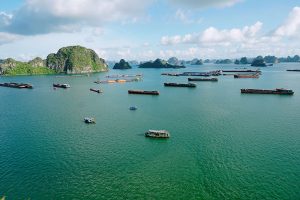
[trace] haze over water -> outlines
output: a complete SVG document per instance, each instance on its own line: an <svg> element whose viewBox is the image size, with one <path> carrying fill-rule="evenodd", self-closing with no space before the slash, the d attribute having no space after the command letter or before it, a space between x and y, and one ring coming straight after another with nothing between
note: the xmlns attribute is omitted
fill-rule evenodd
<svg viewBox="0 0 300 200"><path fill-rule="evenodd" d="M89 77L24 76L20 77L0 77L0 82L25 82L34 84L34 90L22 90L10 88L0 88L0 196L5 195L9 199L173 199L300 199L300 128L299 124L300 114L300 73L284 71L288 69L299 68L299 64L277 64L272 67L262 68L262 76L258 79L235 79L231 76L220 76L218 82L197 82L197 88L164 88L163 82L187 82L187 77L171 77L161 76L161 72L182 71L207 71L215 69L234 69L237 65L212 65L196 66L178 70L148 69L134 69L126 71L111 70L107 73L94 74ZM94 84L93 81L104 78L107 74L138 74L144 74L143 81L123 84ZM281 87L292 89L296 92L293 96L240 94L240 88L253 88L272 89ZM169 140L160 140L145 138L143 133L149 129L166 129L172 134ZM160 96L127 95L127 89L160 90ZM66 90L62 89L53 90L52 83L70 83L71 88ZM82 121L85 116L95 117L97 124L88 126ZM91 93L88 88L103 88L104 94ZM131 105L138 106L138 111L128 111Z"/></svg>

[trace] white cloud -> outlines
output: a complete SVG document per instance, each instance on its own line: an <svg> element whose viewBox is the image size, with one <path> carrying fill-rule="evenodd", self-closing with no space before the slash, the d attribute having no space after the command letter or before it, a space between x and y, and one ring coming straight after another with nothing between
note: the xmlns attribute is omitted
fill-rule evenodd
<svg viewBox="0 0 300 200"><path fill-rule="evenodd" d="M210 27L205 30L201 33L197 33L187 34L183 36L178 35L174 36L165 36L161 38L161 44L165 45L188 44L203 44L207 45L212 44L222 44L224 45L239 42L248 41L254 38L261 29L262 25L262 23L260 22L256 22L255 24L249 27L247 26L241 29L236 29L238 28L220 30L216 28L212 27Z"/></svg>
<svg viewBox="0 0 300 200"><path fill-rule="evenodd" d="M138 0L100 0L41 0L26 0L25 4L18 10L12 14L0 13L0 31L4 31L9 32L27 35L48 33L53 32L71 32L85 26L94 26L98 27L106 22L117 21L136 21L138 17L144 15L144 10L153 0L146 0L142 1Z"/></svg>
<svg viewBox="0 0 300 200"><path fill-rule="evenodd" d="M214 7L226 7L231 6L241 1L242 0L169 0L170 2L175 3L189 7L194 8L198 8L209 7L213 6Z"/></svg>
<svg viewBox="0 0 300 200"><path fill-rule="evenodd" d="M21 38L22 38L22 36L8 33L2 32L0 32L0 45L3 45L4 44L13 42Z"/></svg>
<svg viewBox="0 0 300 200"><path fill-rule="evenodd" d="M288 18L283 25L279 26L275 31L274 34L276 36L284 36L291 37L298 36L300 33L300 7L294 7L292 11L290 13Z"/></svg>

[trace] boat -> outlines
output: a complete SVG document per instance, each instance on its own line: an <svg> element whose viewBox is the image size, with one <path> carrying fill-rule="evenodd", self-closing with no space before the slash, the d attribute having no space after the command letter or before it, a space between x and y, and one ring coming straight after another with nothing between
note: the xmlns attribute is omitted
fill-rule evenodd
<svg viewBox="0 0 300 200"><path fill-rule="evenodd" d="M33 86L31 84L21 83L17 83L11 82L9 83L0 83L0 86L5 87L17 88L22 89L33 89Z"/></svg>
<svg viewBox="0 0 300 200"><path fill-rule="evenodd" d="M216 78L188 78L188 81L213 81L214 82L219 80Z"/></svg>
<svg viewBox="0 0 300 200"><path fill-rule="evenodd" d="M164 83L164 86L169 87L194 87L192 88L196 87L196 84L192 83Z"/></svg>
<svg viewBox="0 0 300 200"><path fill-rule="evenodd" d="M138 94L153 95L159 95L159 92L157 91L151 91L137 90L128 90L128 93L131 94Z"/></svg>
<svg viewBox="0 0 300 200"><path fill-rule="evenodd" d="M300 69L289 69L287 70L286 71L296 72L300 72Z"/></svg>
<svg viewBox="0 0 300 200"><path fill-rule="evenodd" d="M279 90L278 88L273 90L256 89L241 89L241 93L256 94L271 94L288 95L292 95L294 94L293 90L280 88Z"/></svg>
<svg viewBox="0 0 300 200"><path fill-rule="evenodd" d="M53 84L53 87L60 88L70 88L70 85L68 84Z"/></svg>
<svg viewBox="0 0 300 200"><path fill-rule="evenodd" d="M131 74L127 74L121 75L115 74L117 75L107 75L106 78L117 78L132 77L141 77L144 75L140 74L133 75Z"/></svg>
<svg viewBox="0 0 300 200"><path fill-rule="evenodd" d="M159 138L168 138L170 137L170 133L168 131L164 130L148 130L145 134L146 137Z"/></svg>
<svg viewBox="0 0 300 200"><path fill-rule="evenodd" d="M96 89L90 88L90 92L91 91L98 93L102 93L103 91L99 89Z"/></svg>
<svg viewBox="0 0 300 200"><path fill-rule="evenodd" d="M235 73L234 78L259 78L259 74L236 74Z"/></svg>
<svg viewBox="0 0 300 200"><path fill-rule="evenodd" d="M94 118L86 117L84 118L84 122L88 124L92 124L96 123L95 119Z"/></svg>
<svg viewBox="0 0 300 200"><path fill-rule="evenodd" d="M221 71L226 73L227 72L241 72L244 73L242 72L251 73L261 73L261 71L259 70L223 70Z"/></svg>
<svg viewBox="0 0 300 200"><path fill-rule="evenodd" d="M138 109L137 108L136 106L135 106L128 107L130 108L128 109L133 111Z"/></svg>
<svg viewBox="0 0 300 200"><path fill-rule="evenodd" d="M161 75L170 76L179 76L181 74L177 73L170 73L166 72L168 73L161 73Z"/></svg>

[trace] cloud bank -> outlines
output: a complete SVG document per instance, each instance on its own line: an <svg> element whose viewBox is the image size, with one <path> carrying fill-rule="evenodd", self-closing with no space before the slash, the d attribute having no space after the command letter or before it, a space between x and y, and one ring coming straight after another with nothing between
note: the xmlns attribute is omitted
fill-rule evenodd
<svg viewBox="0 0 300 200"><path fill-rule="evenodd" d="M13 13L7 14L9 13L0 12L0 31L26 35L44 34L54 32L71 32L79 29L84 26L100 26L107 22L111 22L119 20L123 21L128 20L135 19L139 16L143 15L145 9L153 0L146 0L142 1L138 0L129 0L125 1L121 0L46 0L26 0L24 5L19 9Z"/></svg>

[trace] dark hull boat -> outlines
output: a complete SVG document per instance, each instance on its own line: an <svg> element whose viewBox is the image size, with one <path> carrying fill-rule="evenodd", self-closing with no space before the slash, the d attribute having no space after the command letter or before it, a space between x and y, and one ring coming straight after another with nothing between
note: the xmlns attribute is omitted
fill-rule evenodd
<svg viewBox="0 0 300 200"><path fill-rule="evenodd" d="M128 93L131 94L138 94L153 95L159 95L159 92L157 91L150 91L136 90L128 90Z"/></svg>
<svg viewBox="0 0 300 200"><path fill-rule="evenodd" d="M214 82L219 80L216 78L188 78L188 81L213 81Z"/></svg>
<svg viewBox="0 0 300 200"><path fill-rule="evenodd" d="M70 85L68 84L53 84L53 87L56 88L70 88Z"/></svg>
<svg viewBox="0 0 300 200"><path fill-rule="evenodd" d="M17 88L22 89L33 89L33 86L30 84L20 83L16 83L10 82L12 83L0 83L0 86L5 87Z"/></svg>
<svg viewBox="0 0 300 200"><path fill-rule="evenodd" d="M164 86L169 87L192 87L192 88L196 87L196 84L192 83L164 83Z"/></svg>
<svg viewBox="0 0 300 200"><path fill-rule="evenodd" d="M103 91L99 89L96 89L90 88L90 91L98 93L102 93Z"/></svg>
<svg viewBox="0 0 300 200"><path fill-rule="evenodd" d="M271 90L255 89L241 89L241 93L254 94L271 94L288 95L292 95L295 93L291 90L285 89L277 89Z"/></svg>

